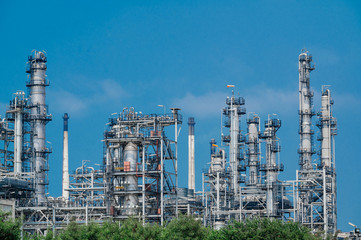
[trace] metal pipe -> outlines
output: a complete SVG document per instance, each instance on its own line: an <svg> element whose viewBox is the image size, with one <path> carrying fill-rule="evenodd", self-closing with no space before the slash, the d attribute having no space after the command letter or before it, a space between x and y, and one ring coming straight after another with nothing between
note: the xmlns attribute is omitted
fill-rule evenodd
<svg viewBox="0 0 361 240"><path fill-rule="evenodd" d="M188 140L188 189L192 189L195 190L195 139L194 130L195 122L193 117L190 117L188 120L189 131Z"/></svg>

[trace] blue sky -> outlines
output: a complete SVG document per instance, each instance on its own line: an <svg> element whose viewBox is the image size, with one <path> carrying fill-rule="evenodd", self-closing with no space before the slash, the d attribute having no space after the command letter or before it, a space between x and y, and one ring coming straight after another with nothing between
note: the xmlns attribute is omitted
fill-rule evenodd
<svg viewBox="0 0 361 240"><path fill-rule="evenodd" d="M284 1L53 1L0 1L0 46L2 54L0 61L0 77L2 84L0 91L0 113L4 115L6 105L16 90L25 90L25 62L32 49L45 50L48 54L48 75L51 85L47 90L47 101L54 120L47 125L47 137L54 147L50 159L50 195L57 196L61 194L62 140L62 116L64 112L69 112L70 156L70 168L75 169L84 160L91 160L92 164L102 162L102 135L106 121L111 113L120 111L123 107L132 106L144 113L162 113L161 104L168 108L176 106L182 108L184 119L194 115L196 122L196 187L201 190L201 170L209 160L209 141L213 136L220 143L220 109L224 106L226 97L231 92L225 87L228 83L236 85L235 91L245 97L247 112L257 112L263 119L275 112L282 120L282 127L278 133L282 146L281 160L285 165L285 172L280 175L280 179L295 179L295 171L298 167L298 56L302 48L307 48L313 54L316 69L311 76L311 83L315 93L315 106L319 107L321 85L330 85L335 102L334 113L338 120L339 135L336 140L336 158L338 189L338 227L345 231L352 230L347 221L361 226L361 165L359 149L361 132L360 122L361 116L361 3L357 1ZM187 186L187 126L184 120L180 138L180 186Z"/></svg>

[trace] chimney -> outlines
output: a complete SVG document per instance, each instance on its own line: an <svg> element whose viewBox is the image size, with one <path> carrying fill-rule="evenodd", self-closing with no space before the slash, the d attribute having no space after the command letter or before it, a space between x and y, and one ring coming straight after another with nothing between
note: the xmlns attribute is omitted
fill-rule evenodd
<svg viewBox="0 0 361 240"><path fill-rule="evenodd" d="M62 196L65 200L69 200L69 191L65 191L67 190L64 190L69 188L69 174L68 165L69 161L68 156L68 121L69 117L67 113L65 113L63 117L64 121L63 143L63 168L62 187Z"/></svg>
<svg viewBox="0 0 361 240"><path fill-rule="evenodd" d="M188 158L189 162L188 177L188 189L192 189L195 190L195 143L194 130L195 122L193 117L189 117L188 122L189 129L188 144Z"/></svg>

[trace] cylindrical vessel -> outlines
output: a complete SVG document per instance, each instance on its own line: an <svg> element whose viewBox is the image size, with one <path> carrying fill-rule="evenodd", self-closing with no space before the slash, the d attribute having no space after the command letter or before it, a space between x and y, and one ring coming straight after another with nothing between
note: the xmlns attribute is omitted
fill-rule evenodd
<svg viewBox="0 0 361 240"><path fill-rule="evenodd" d="M133 143L129 143L125 146L124 151L124 163L126 163L127 162L129 167L129 171L135 173L126 176L126 189L129 193L125 195L124 202L124 211L127 216L138 214L137 213L138 198L137 193L134 192L138 190L138 179L135 172L136 172L137 161L138 157L138 150L137 146Z"/></svg>
<svg viewBox="0 0 361 240"><path fill-rule="evenodd" d="M47 184L46 168L47 164L47 153L49 152L46 148L46 133L45 129L46 123L50 120L50 116L47 115L47 107L45 103L45 88L48 84L46 78L46 71L47 67L46 64L47 60L44 52L38 51L34 51L32 55L29 58L29 68L26 73L30 73L30 80L27 84L30 94L29 93L30 105L30 114L32 130L33 160L35 167L35 182L36 198L39 205L46 201L45 192L45 187Z"/></svg>
<svg viewBox="0 0 361 240"><path fill-rule="evenodd" d="M312 137L313 133L312 128L312 118L313 114L312 105L312 101L313 93L310 88L310 72L314 69L312 63L312 57L306 52L304 52L299 55L299 104L300 126L300 148L299 152L300 156L300 164L301 170L308 170L312 169L312 156L314 152L312 150Z"/></svg>

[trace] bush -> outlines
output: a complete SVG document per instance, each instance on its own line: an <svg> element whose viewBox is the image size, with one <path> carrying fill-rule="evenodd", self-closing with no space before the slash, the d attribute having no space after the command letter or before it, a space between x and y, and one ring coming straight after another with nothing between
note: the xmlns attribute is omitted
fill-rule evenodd
<svg viewBox="0 0 361 240"><path fill-rule="evenodd" d="M6 213L0 210L0 239L5 240L15 240L20 239L20 232L21 234L20 228L21 224L19 219L17 219L15 220L10 217L9 218L10 214L11 213L7 212Z"/></svg>

